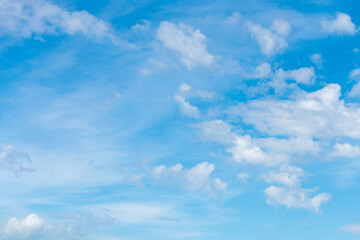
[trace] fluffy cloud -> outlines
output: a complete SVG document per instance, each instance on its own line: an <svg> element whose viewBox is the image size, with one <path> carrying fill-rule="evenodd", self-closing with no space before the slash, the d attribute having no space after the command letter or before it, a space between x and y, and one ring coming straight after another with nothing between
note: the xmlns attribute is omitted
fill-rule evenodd
<svg viewBox="0 0 360 240"><path fill-rule="evenodd" d="M232 108L229 113L241 116L244 122L248 124L252 124L257 129L262 132L272 135L299 136L303 136L324 138L337 136L344 137L360 138L360 109L354 106L347 106L344 101L339 99L341 95L340 86L336 84L330 84L317 91L308 93L304 92L298 95L293 100L255 100L244 104L242 103L237 107Z"/></svg>
<svg viewBox="0 0 360 240"><path fill-rule="evenodd" d="M343 35L353 35L357 32L356 25L351 21L351 17L349 15L339 12L337 13L336 14L336 18L333 20L325 20L321 22L322 28L322 30L326 33L330 34Z"/></svg>
<svg viewBox="0 0 360 240"><path fill-rule="evenodd" d="M177 25L171 22L163 21L159 26L157 32L157 38L162 42L165 47L177 52L181 55L181 59L182 63L190 69L199 65L209 67L214 61L214 56L208 53L205 41L206 41L206 36L201 33L199 29L194 30L190 27L181 23Z"/></svg>
<svg viewBox="0 0 360 240"><path fill-rule="evenodd" d="M314 83L316 77L314 69L311 67L302 67L298 69L284 71L282 68L278 69L273 75L269 84L272 87L278 92L284 91L284 90L288 88L292 88L296 86L295 84L289 84L285 81L288 80L292 80L296 82L296 84L300 84L309 85Z"/></svg>
<svg viewBox="0 0 360 240"><path fill-rule="evenodd" d="M284 20L275 19L272 25L272 30L267 29L258 24L250 22L247 23L247 26L253 37L257 41L260 46L261 52L267 56L271 56L275 53L280 51L287 47L288 45L284 38L290 31L290 24Z"/></svg>
<svg viewBox="0 0 360 240"><path fill-rule="evenodd" d="M46 222L37 215L35 214L29 214L26 218L22 219L12 218L5 224L3 231L6 240L46 240L51 239L55 240L60 239L73 239L73 237L81 235L80 234L77 229L69 226L61 225L53 225Z"/></svg>
<svg viewBox="0 0 360 240"><path fill-rule="evenodd" d="M85 11L70 11L61 8L53 3L42 0L35 0L31 1L27 0L2 0L0 6L0 35L9 35L27 38L29 38L35 35L64 33L72 35L77 34L81 34L85 36L98 39L103 38L107 38L116 43L117 39L113 34L113 29L108 24Z"/></svg>
<svg viewBox="0 0 360 240"><path fill-rule="evenodd" d="M289 208L301 208L313 211L318 212L321 205L324 203L329 201L332 196L326 193L319 194L313 197L308 196L315 190L311 189L293 188L295 189L273 186L269 186L265 191L267 198L266 202L270 205L283 205Z"/></svg>
<svg viewBox="0 0 360 240"><path fill-rule="evenodd" d="M30 163L31 159L29 155L23 152L17 150L11 145L0 145L0 169L1 169L14 172L16 175L20 175L24 172L28 172L35 171L32 169L24 166L24 163Z"/></svg>
<svg viewBox="0 0 360 240"><path fill-rule="evenodd" d="M315 64L318 69L322 69L323 67L323 62L324 60L322 59L322 55L318 53L314 54L313 54L309 56L311 61Z"/></svg>
<svg viewBox="0 0 360 240"><path fill-rule="evenodd" d="M231 153L232 158L235 162L243 164L263 166L274 166L289 162L294 154L298 154L299 155L308 153L315 154L320 150L318 144L308 137L299 137L286 139L268 138L253 138L248 135L240 135L233 132L231 125L221 120L213 120L200 123L196 126L200 129L200 136L209 141L219 142L226 148L226 152Z"/></svg>
<svg viewBox="0 0 360 240"><path fill-rule="evenodd" d="M153 176L155 179L169 182L173 181L180 182L180 185L186 189L192 191L200 190L204 190L212 194L217 191L225 192L227 184L218 178L212 178L210 176L215 169L214 164L209 164L208 162L204 162L198 164L192 168L188 169L183 168L182 164L177 164L171 167L167 167L163 165L158 166L153 169Z"/></svg>
<svg viewBox="0 0 360 240"><path fill-rule="evenodd" d="M357 146L353 146L347 143L342 143L344 144L338 143L337 142L334 146L334 150L331 154L332 157L347 157L351 158L356 157L360 155L360 148Z"/></svg>
<svg viewBox="0 0 360 240"><path fill-rule="evenodd" d="M316 189L305 189L301 187L301 180L305 175L302 169L296 167L290 166L282 166L277 173L273 171L262 177L268 183L275 183L281 185L281 187L275 186L271 186L265 189L265 193L267 198L266 201L269 205L283 205L289 208L301 208L313 211L318 212L321 205L326 202L330 200L331 194L323 193L312 196Z"/></svg>
<svg viewBox="0 0 360 240"><path fill-rule="evenodd" d="M233 160L238 163L243 163L251 165L272 165L276 164L276 159L273 159L269 156L258 146L253 143L251 136L247 135L242 136L236 134L231 131L232 126L231 125L221 120L211 120L213 121L202 122L196 126L201 129L200 135L205 139L211 141L218 142L222 144L226 147L227 152L231 153Z"/></svg>
<svg viewBox="0 0 360 240"><path fill-rule="evenodd" d="M32 239L36 237L42 230L43 232L44 225L44 221L36 215L32 214L26 217L27 218L21 219L13 218L9 220L5 226L4 231L5 235L10 239Z"/></svg>

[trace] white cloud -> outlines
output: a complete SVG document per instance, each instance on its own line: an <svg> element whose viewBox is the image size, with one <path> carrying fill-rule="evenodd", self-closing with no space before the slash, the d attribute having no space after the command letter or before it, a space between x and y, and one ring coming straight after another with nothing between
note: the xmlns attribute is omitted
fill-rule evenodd
<svg viewBox="0 0 360 240"><path fill-rule="evenodd" d="M316 189L307 189L301 188L301 180L305 175L302 169L296 167L290 166L281 166L278 172L272 171L266 175L263 176L263 179L268 183L275 183L281 185L281 187L275 186L271 186L265 189L265 193L267 198L266 201L269 205L283 205L289 208L301 208L306 209L312 211L318 212L321 205L326 202L330 200L331 194L323 193L312 196Z"/></svg>
<svg viewBox="0 0 360 240"><path fill-rule="evenodd" d="M237 136L233 146L232 146L226 150L231 153L234 160L239 163L247 163L253 165L271 165L275 164L272 158L265 153L262 149L254 144L253 143L250 135L246 135L242 136Z"/></svg>
<svg viewBox="0 0 360 240"><path fill-rule="evenodd" d="M27 0L2 0L0 6L0 35L9 35L28 38L34 35L66 33L70 35L79 34L89 37L98 39L109 38L114 44L119 40L114 36L112 27L102 20L90 14L86 11L69 11L47 1L43 0L25 1Z"/></svg>
<svg viewBox="0 0 360 240"><path fill-rule="evenodd" d="M246 77L250 78L259 79L266 78L270 76L271 72L271 65L265 61L254 68L251 74L247 74Z"/></svg>
<svg viewBox="0 0 360 240"><path fill-rule="evenodd" d="M357 32L356 25L351 21L351 17L349 15L339 12L337 13L336 14L336 19L332 20L325 20L321 22L322 28L322 30L326 33L330 34L343 35L353 35Z"/></svg>
<svg viewBox="0 0 360 240"><path fill-rule="evenodd" d="M224 22L225 24L232 25L238 23L241 19L241 14L237 12L233 12L231 16L227 18Z"/></svg>
<svg viewBox="0 0 360 240"><path fill-rule="evenodd" d="M342 143L344 144L338 143L337 142L334 146L334 150L330 155L333 157L350 157L348 158L358 157L360 154L360 148L357 146L353 146L347 143Z"/></svg>
<svg viewBox="0 0 360 240"><path fill-rule="evenodd" d="M242 182L246 183L251 176L250 174L244 173L238 173L236 176L236 178Z"/></svg>
<svg viewBox="0 0 360 240"><path fill-rule="evenodd" d="M289 22L279 19L274 19L274 20L271 26L271 29L278 34L282 36L287 36L291 31L291 27L289 23Z"/></svg>
<svg viewBox="0 0 360 240"><path fill-rule="evenodd" d="M169 217L169 215L175 214L170 206L163 204L146 203L130 202L119 202L115 203L108 203L95 205L86 207L91 209L91 210L99 215L106 215L118 221L122 224L136 224L151 223L158 222L162 218Z"/></svg>
<svg viewBox="0 0 360 240"><path fill-rule="evenodd" d="M264 181L269 184L274 183L284 185L289 187L293 187L300 186L301 182L301 177L302 179L305 175L304 171L300 168L292 166L281 166L278 172L272 171L267 174L263 176Z"/></svg>
<svg viewBox="0 0 360 240"><path fill-rule="evenodd" d="M315 190L311 189L293 188L295 189L273 186L269 186L265 191L267 198L266 202L270 205L283 205L289 208L301 208L313 211L318 212L321 205L324 203L330 201L331 195L324 193L319 194L313 197L310 197L310 194Z"/></svg>
<svg viewBox="0 0 360 240"><path fill-rule="evenodd" d="M81 234L76 227L68 226L62 224L58 225L53 225L46 222L37 215L35 214L29 214L25 219L11 218L5 225L3 231L6 240L46 240L53 239L51 240L68 239L73 239Z"/></svg>
<svg viewBox="0 0 360 240"><path fill-rule="evenodd" d="M181 55L181 59L182 63L190 69L199 65L207 67L211 65L214 61L214 56L208 53L205 41L206 41L206 36L201 33L199 29L194 30L190 27L181 23L177 25L170 22L165 21L161 23L157 31L157 37L164 45L166 47L177 52Z"/></svg>
<svg viewBox="0 0 360 240"><path fill-rule="evenodd" d="M210 176L215 169L215 165L207 162L203 162L198 164L192 168L188 169L183 169L182 164L177 164L171 167L166 167L165 165L161 165L154 168L152 174L155 179L167 182L176 181L184 188L191 191L204 190L212 194L219 191L224 193L226 190L227 184L218 178L212 178Z"/></svg>
<svg viewBox="0 0 360 240"><path fill-rule="evenodd" d="M355 84L354 84L352 88L348 94L349 97L359 97L360 95L360 82L359 82Z"/></svg>
<svg viewBox="0 0 360 240"><path fill-rule="evenodd" d="M41 232L44 227L44 221L41 219L35 214L31 214L24 219L20 219L14 218L10 219L6 224L4 230L5 235L9 238L12 239L27 239L34 238L38 233Z"/></svg>
<svg viewBox="0 0 360 240"><path fill-rule="evenodd" d="M247 26L252 35L256 40L260 46L261 52L268 57L282 50L288 46L288 45L284 38L284 34L288 33L290 29L287 29L288 24L287 26L286 22L278 20L274 20L273 27L274 31L264 28L261 25L250 22L247 23ZM280 32L281 34L278 33Z"/></svg>
<svg viewBox="0 0 360 240"><path fill-rule="evenodd" d="M315 64L318 69L323 69L323 64L324 60L322 59L322 55L318 53L310 55L310 60Z"/></svg>
<svg viewBox="0 0 360 240"><path fill-rule="evenodd" d="M186 99L185 97L185 93L191 90L193 88L189 85L185 84L181 84L177 93L175 93L174 98L177 103L178 103L180 110L181 114L185 116L194 118L198 118L200 117L200 113L199 109L195 106L191 105Z"/></svg>
<svg viewBox="0 0 360 240"><path fill-rule="evenodd" d="M301 84L308 85L313 84L316 78L315 72L313 68L311 67L302 67L298 69L284 71L282 68L278 69L273 75L269 84L272 87L278 92L284 91L284 90L288 88L292 88L296 86L295 84L289 84L285 81L288 80L294 80L297 84Z"/></svg>
<svg viewBox="0 0 360 240"><path fill-rule="evenodd" d="M320 149L319 144L308 137L291 137L287 139L267 138L253 138L248 135L240 135L233 132L231 125L221 120L214 120L210 121L206 121L196 125L201 130L199 133L201 137L205 140L221 143L225 148L227 152L231 153L232 158L235 162L244 164L264 166L268 167L290 162L294 155L317 154Z"/></svg>
<svg viewBox="0 0 360 240"><path fill-rule="evenodd" d="M20 175L24 172L30 172L35 170L30 168L24 166L24 163L28 163L32 162L30 156L26 153L17 150L11 145L0 145L0 169L1 169L14 172L16 175Z"/></svg>
<svg viewBox="0 0 360 240"><path fill-rule="evenodd" d="M340 228L340 231L346 232L354 235L359 235L360 237L360 223L351 223L353 224L349 224L344 226Z"/></svg>
<svg viewBox="0 0 360 240"><path fill-rule="evenodd" d="M141 20L141 21L132 26L131 25L131 29L135 31L139 31L143 32L149 30L151 24L150 21L146 20Z"/></svg>
<svg viewBox="0 0 360 240"><path fill-rule="evenodd" d="M349 74L348 78L354 80L360 80L360 68L355 68L357 69L352 70Z"/></svg>
<svg viewBox="0 0 360 240"><path fill-rule="evenodd" d="M174 98L177 103L178 103L180 110L181 114L185 116L194 118L198 118L200 117L200 113L199 109L195 106L191 105L189 101L186 99L191 98L199 98L206 101L212 101L218 98L218 97L217 93L198 90L193 90L191 86L187 84L183 83L179 86L179 90L175 93Z"/></svg>
<svg viewBox="0 0 360 240"><path fill-rule="evenodd" d="M236 115L240 115L245 123L253 125L259 131L273 135L298 136L303 136L324 138L338 136L360 138L360 109L355 106L349 106L345 105L344 101L339 99L341 95L340 86L336 84L329 84L323 88L314 92L298 94L293 100L254 100L247 103L242 103L237 107L231 108L228 112Z"/></svg>
<svg viewBox="0 0 360 240"><path fill-rule="evenodd" d="M354 84L352 88L348 94L349 97L359 97L360 95L360 68L355 68L357 69L352 70L349 74L348 78L352 80L358 81L358 82Z"/></svg>

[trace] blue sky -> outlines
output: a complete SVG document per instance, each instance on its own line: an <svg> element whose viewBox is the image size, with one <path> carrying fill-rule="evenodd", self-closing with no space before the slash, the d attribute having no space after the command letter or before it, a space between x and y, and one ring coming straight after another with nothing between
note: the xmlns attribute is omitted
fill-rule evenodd
<svg viewBox="0 0 360 240"><path fill-rule="evenodd" d="M64 240L73 239L96 240L164 240L177 239L200 240L358 239L360 235L359 177L360 171L360 86L359 3L355 1L313 0L285 1L154 1L10 0L0 0L0 240Z"/></svg>

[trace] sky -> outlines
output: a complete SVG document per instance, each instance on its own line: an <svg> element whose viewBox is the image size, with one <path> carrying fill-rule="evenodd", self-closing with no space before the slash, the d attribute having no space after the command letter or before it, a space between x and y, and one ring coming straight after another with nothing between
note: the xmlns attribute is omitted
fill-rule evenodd
<svg viewBox="0 0 360 240"><path fill-rule="evenodd" d="M360 238L360 32L360 2L353 0L267 0L239 1L140 0L134 1L112 0L96 1L74 0L0 0L0 240L299 240L308 239L351 240Z"/></svg>

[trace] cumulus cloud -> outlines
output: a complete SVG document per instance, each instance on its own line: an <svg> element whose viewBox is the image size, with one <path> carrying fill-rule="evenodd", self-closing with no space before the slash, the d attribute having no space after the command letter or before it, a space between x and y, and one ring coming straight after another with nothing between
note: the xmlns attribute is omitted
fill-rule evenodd
<svg viewBox="0 0 360 240"><path fill-rule="evenodd" d="M268 167L271 166L276 166L284 163L288 163L295 155L316 154L318 153L320 149L319 144L309 137L293 137L280 139L271 137L265 138L253 138L249 135L240 135L234 132L231 125L221 120L204 121L196 126L200 129L199 135L205 140L221 143L225 147L226 152L230 153L233 160L238 163L243 164L262 166Z"/></svg>
<svg viewBox="0 0 360 240"><path fill-rule="evenodd" d="M343 137L360 138L360 109L355 106L347 106L344 101L339 99L341 95L340 86L336 84L329 84L320 90L308 93L303 92L291 100L254 100L247 103L241 103L238 107L234 107L228 111L232 114L240 115L245 123L253 125L259 131L272 135L297 136L302 136L324 138L334 137L336 136Z"/></svg>
<svg viewBox="0 0 360 240"><path fill-rule="evenodd" d="M348 143L342 143L344 144L338 143L336 143L333 148L334 148L333 152L330 155L333 157L346 157L350 158L357 157L360 155L360 148L357 146L353 146Z"/></svg>
<svg viewBox="0 0 360 240"><path fill-rule="evenodd" d="M206 121L196 125L200 130L199 135L205 140L221 143L225 148L226 152L230 153L232 160L238 163L250 165L265 166L265 167L274 166L289 162L294 154L302 155L307 153L312 154L316 154L319 150L318 143L314 142L311 138L305 137L299 137L286 139L268 138L253 138L249 135L240 135L233 132L231 125L221 120L217 119L218 120Z"/></svg>
<svg viewBox="0 0 360 240"><path fill-rule="evenodd" d="M309 56L311 61L315 64L318 69L323 69L323 65L324 59L323 61L322 56L320 53L317 53L313 54Z"/></svg>
<svg viewBox="0 0 360 240"><path fill-rule="evenodd" d="M30 156L26 153L17 150L11 145L0 145L0 169L14 172L16 175L20 175L24 172L30 172L35 170L30 168L24 166L24 163L28 163L32 162Z"/></svg>
<svg viewBox="0 0 360 240"><path fill-rule="evenodd" d="M273 183L281 185L280 187L276 186L271 186L265 189L266 201L269 205L283 205L289 208L301 208L306 209L312 211L318 212L321 205L331 199L331 195L326 193L316 194L318 195L313 196L313 193L318 189L305 189L301 187L301 180L305 175L302 169L296 167L290 166L281 166L278 172L273 171L262 177L268 183Z"/></svg>
<svg viewBox="0 0 360 240"><path fill-rule="evenodd" d="M117 43L118 39L114 35L112 27L102 20L90 14L86 11L70 11L62 8L50 2L43 0L35 0L31 1L27 0L2 0L0 6L0 35L9 35L19 37L29 38L34 35L53 34L65 33L70 35L79 34L92 38L99 39L109 38L113 43Z"/></svg>
<svg viewBox="0 0 360 240"><path fill-rule="evenodd" d="M4 231L5 235L9 237L7 238L14 239L32 239L42 231L44 227L44 221L35 214L32 214L26 217L27 218L21 219L13 218L9 220L5 226Z"/></svg>
<svg viewBox="0 0 360 240"><path fill-rule="evenodd" d="M276 164L276 160L267 155L260 147L254 144L252 139L250 135L245 135L243 136L235 134L231 129L232 127L231 125L221 120L214 120L210 121L202 122L196 126L201 130L200 135L206 140L211 141L218 142L222 144L226 147L227 152L231 153L233 160L238 163L243 163L251 165L263 165L267 166Z"/></svg>
<svg viewBox="0 0 360 240"><path fill-rule="evenodd" d="M37 215L35 214L31 214L24 218L25 219L11 218L5 225L3 231L6 240L46 240L51 239L55 240L62 239L72 239L80 234L77 229L69 226L61 225L53 225L46 222Z"/></svg>
<svg viewBox="0 0 360 240"><path fill-rule="evenodd" d="M313 84L316 78L315 72L313 68L311 67L302 67L298 69L284 71L282 68L278 69L273 75L269 84L272 87L278 92L284 91L284 90L288 88L292 88L296 86L297 85L289 83L288 84L286 80L291 80L295 81L296 84L300 84L309 85Z"/></svg>
<svg viewBox="0 0 360 240"><path fill-rule="evenodd" d="M258 24L251 22L247 22L247 26L253 37L257 41L260 46L261 52L268 57L282 50L288 46L288 44L284 38L290 31L290 24L284 20L275 19L270 30L265 28Z"/></svg>
<svg viewBox="0 0 360 240"><path fill-rule="evenodd" d="M336 18L332 20L325 20L321 21L322 29L325 33L331 34L342 35L354 35L357 31L356 26L352 21L350 16L344 13L339 12L337 13L336 14Z"/></svg>
<svg viewBox="0 0 360 240"><path fill-rule="evenodd" d="M206 43L206 36L201 33L199 29L194 30L189 26L185 25L181 23L177 25L170 22L165 21L161 22L157 30L157 38L162 42L165 47L170 49L180 54L182 63L190 69L199 65L203 66L208 67L213 64L214 60L214 56L208 53Z"/></svg>
<svg viewBox="0 0 360 240"><path fill-rule="evenodd" d="M215 165L207 162L203 162L198 164L190 169L184 169L182 164L177 164L171 167L166 167L165 165L161 165L154 168L152 173L154 178L158 180L167 181L174 181L178 182L184 188L191 191L204 190L210 193L218 192L218 191L222 192L226 191L227 184L218 178L211 178L211 174L215 169Z"/></svg>

